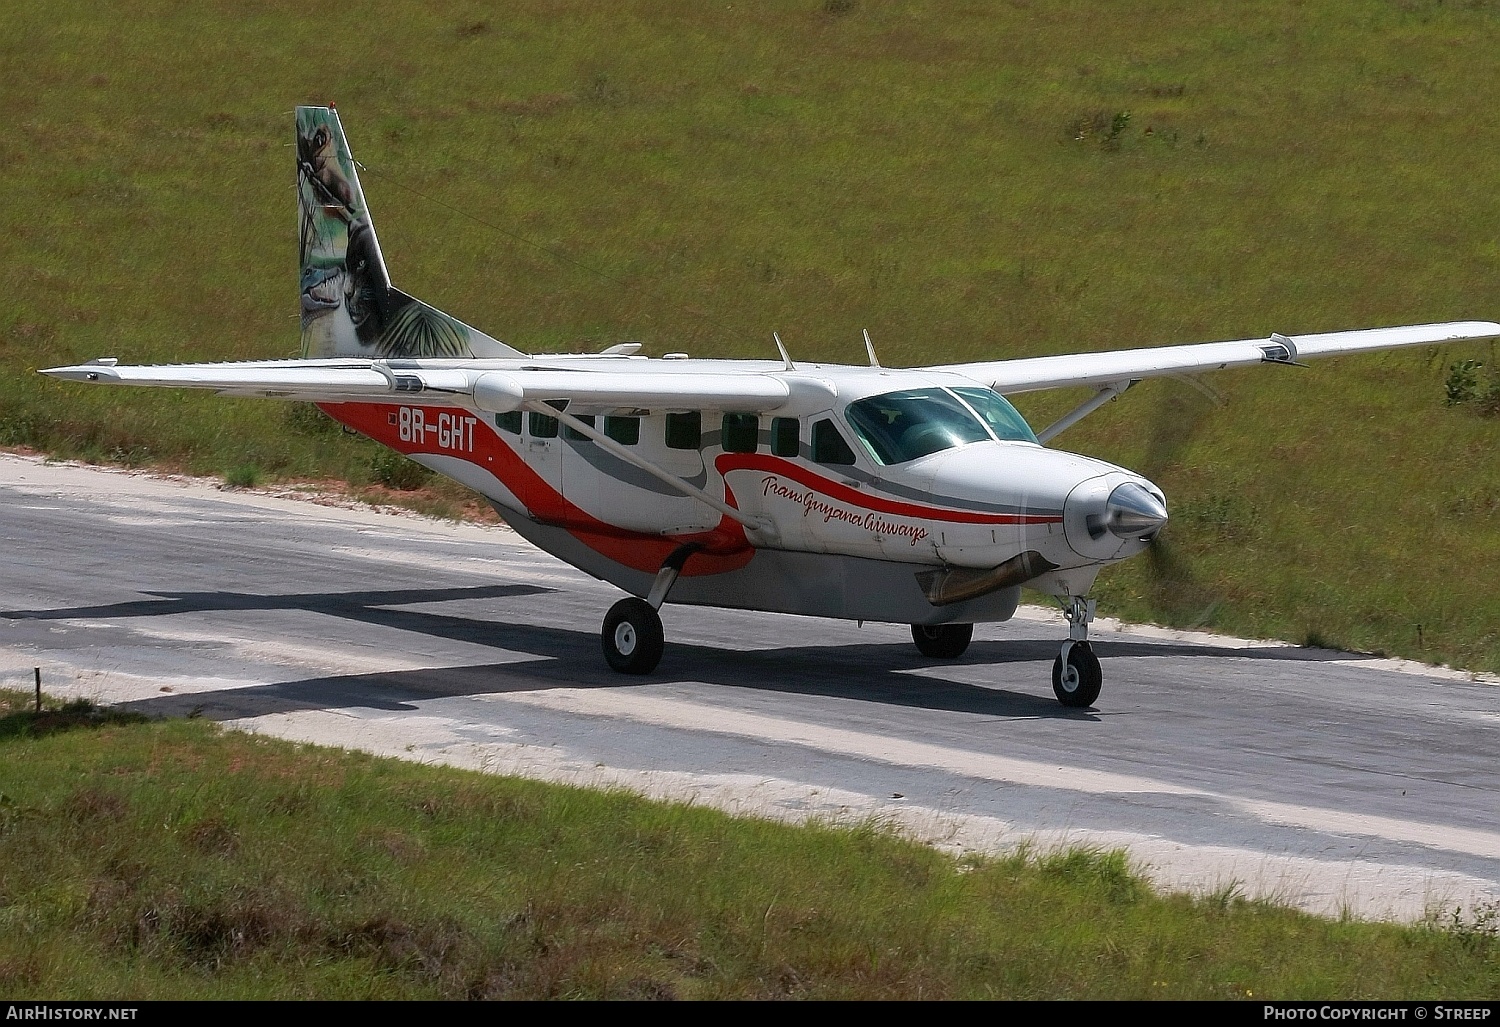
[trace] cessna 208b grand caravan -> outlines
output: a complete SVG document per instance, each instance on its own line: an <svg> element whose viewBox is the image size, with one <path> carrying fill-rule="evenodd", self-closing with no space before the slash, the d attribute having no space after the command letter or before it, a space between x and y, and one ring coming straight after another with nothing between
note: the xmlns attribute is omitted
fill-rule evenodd
<svg viewBox="0 0 1500 1027"><path fill-rule="evenodd" d="M601 645L615 670L639 675L655 669L664 648L659 606L671 602L909 624L922 654L953 659L966 650L975 623L1010 619L1023 584L1057 598L1070 626L1052 671L1055 694L1065 706L1090 706L1100 693L1101 668L1087 641L1095 605L1087 598L1100 568L1143 552L1169 518L1158 486L1123 467L1045 447L1047 441L1141 379L1261 364L1291 365L1309 357L1500 336L1500 323L1462 322L903 369L881 367L870 346L868 367L793 362L776 339L781 360L647 359L626 343L592 355L527 355L392 287L339 118L331 107L299 107L296 113L303 359L127 367L110 358L43 371L53 377L98 383L213 389L223 394L312 401L335 420L483 494L523 538L629 593L604 618ZM1054 425L1036 435L1004 395L1071 386L1091 386L1094 395Z"/></svg>

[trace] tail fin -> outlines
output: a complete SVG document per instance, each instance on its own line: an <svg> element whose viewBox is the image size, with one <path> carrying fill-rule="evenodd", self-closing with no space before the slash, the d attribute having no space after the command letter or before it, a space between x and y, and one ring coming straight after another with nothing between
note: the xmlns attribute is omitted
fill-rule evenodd
<svg viewBox="0 0 1500 1027"><path fill-rule="evenodd" d="M392 287L338 113L331 107L300 106L296 109L302 354L305 358L338 356L395 357L509 357L523 354Z"/></svg>

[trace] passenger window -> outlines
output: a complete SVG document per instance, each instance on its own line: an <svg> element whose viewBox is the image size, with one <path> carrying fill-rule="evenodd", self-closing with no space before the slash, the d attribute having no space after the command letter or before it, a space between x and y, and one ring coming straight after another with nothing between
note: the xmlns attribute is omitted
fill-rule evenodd
<svg viewBox="0 0 1500 1027"><path fill-rule="evenodd" d="M695 412L672 414L666 414L665 443L668 448L683 450L696 450L700 447L701 435L701 412Z"/></svg>
<svg viewBox="0 0 1500 1027"><path fill-rule="evenodd" d="M563 434L564 438L572 441L583 441L590 442L593 440L588 436L569 425L563 425ZM577 415L577 419L590 427L594 427L596 418L592 415Z"/></svg>
<svg viewBox="0 0 1500 1027"><path fill-rule="evenodd" d="M559 424L558 420L553 417L532 412L528 416L528 426L530 435L534 438L541 439L548 439L557 437ZM548 405L560 410L564 409L567 401L563 400L546 401Z"/></svg>
<svg viewBox="0 0 1500 1027"><path fill-rule="evenodd" d="M519 435L522 430L522 413L518 410L506 413L496 414L494 419L496 427L509 433Z"/></svg>
<svg viewBox="0 0 1500 1027"><path fill-rule="evenodd" d="M755 414L735 413L726 413L722 420L722 447L725 452L736 453L752 453L756 451L758 443L759 420Z"/></svg>
<svg viewBox="0 0 1500 1027"><path fill-rule="evenodd" d="M815 423L812 428L812 441L813 459L818 463L832 465L851 465L855 463L855 454L840 434L831 420L824 419Z"/></svg>
<svg viewBox="0 0 1500 1027"><path fill-rule="evenodd" d="M772 420L771 437L771 448L774 455L785 457L796 457L799 453L800 422L798 418L779 417Z"/></svg>
<svg viewBox="0 0 1500 1027"><path fill-rule="evenodd" d="M528 416L529 433L533 438L546 439L557 437L559 421L553 417L532 412Z"/></svg>
<svg viewBox="0 0 1500 1027"><path fill-rule="evenodd" d="M639 443L640 418L631 416L605 416L604 421L604 434L609 438L623 445L632 446Z"/></svg>

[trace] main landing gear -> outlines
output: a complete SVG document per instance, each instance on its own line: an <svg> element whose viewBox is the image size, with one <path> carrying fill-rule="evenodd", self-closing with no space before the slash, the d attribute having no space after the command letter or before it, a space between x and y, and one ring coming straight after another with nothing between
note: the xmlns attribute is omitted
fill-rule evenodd
<svg viewBox="0 0 1500 1027"><path fill-rule="evenodd" d="M604 620L601 632L601 642L606 662L617 672L640 675L650 673L658 664L664 651L664 631L658 611L681 572L687 560L699 548L694 545L685 545L672 552L660 569L646 599L631 597L619 601L610 609Z"/></svg>
<svg viewBox="0 0 1500 1027"><path fill-rule="evenodd" d="M1054 692L1059 701L1066 706L1080 708L1092 706L1100 693L1102 682L1101 667L1087 639L1088 625L1094 619L1095 601L1071 596L1062 608L1069 625L1069 639L1063 643L1059 655L1054 662L1052 674Z"/></svg>
<svg viewBox="0 0 1500 1027"><path fill-rule="evenodd" d="M618 602L610 609L603 622L601 638L605 658L611 668L618 672L632 674L646 674L655 669L663 653L664 645L663 627L657 611L647 601L634 597L629 597Z"/></svg>
<svg viewBox="0 0 1500 1027"><path fill-rule="evenodd" d="M912 636L918 650L924 656L941 659L956 659L964 653L970 644L973 633L973 624L917 625L911 625Z"/></svg>

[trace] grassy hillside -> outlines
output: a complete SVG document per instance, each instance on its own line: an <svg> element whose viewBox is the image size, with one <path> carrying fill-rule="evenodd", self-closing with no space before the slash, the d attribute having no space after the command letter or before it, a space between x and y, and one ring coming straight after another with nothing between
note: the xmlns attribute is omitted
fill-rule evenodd
<svg viewBox="0 0 1500 1027"><path fill-rule="evenodd" d="M396 283L524 349L587 348L638 338L653 352L766 356L776 328L797 356L859 360L866 326L888 364L1017 355L1497 315L1500 271L1500 3L1358 0L1343 4L789 2L756 4L529 2L407 5L202 4L11 0L0 20L0 441L94 458L367 480L374 451L269 404L64 387L30 375L34 367L111 353L129 361L284 356L297 348L290 107L305 100L340 104ZM1107 573L1100 592L1111 612L1348 645L1500 670L1500 420L1443 401L1448 365L1463 358L1500 366L1487 343L1213 376L1219 406L1179 382L1145 384L1058 441L1147 471L1166 488L1175 515L1163 554ZM1027 398L1024 410L1042 424L1078 397Z"/></svg>
<svg viewBox="0 0 1500 1027"><path fill-rule="evenodd" d="M144 722L77 703L32 715L26 693L0 693L0 990L9 998L881 998L1481 998L1500 987L1500 949L1490 909L1450 918L1448 929L1329 921L1233 897L1233 887L1207 900L1157 897L1129 873L1120 855L1084 852L961 862L868 825L859 828L791 827L633 797L436 768L218 731L202 720Z"/></svg>

